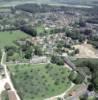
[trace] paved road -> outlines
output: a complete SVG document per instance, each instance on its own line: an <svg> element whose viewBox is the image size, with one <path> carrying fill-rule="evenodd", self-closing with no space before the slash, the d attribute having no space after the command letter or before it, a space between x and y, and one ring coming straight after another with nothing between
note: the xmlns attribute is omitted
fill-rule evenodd
<svg viewBox="0 0 98 100"><path fill-rule="evenodd" d="M6 82L10 85L12 91L15 93L17 100L21 100L17 93L16 89L15 89L10 77L10 75L7 68L6 64L4 64L4 59L6 55L4 50L2 50L2 55L1 64L4 68L6 79L5 78Z"/></svg>

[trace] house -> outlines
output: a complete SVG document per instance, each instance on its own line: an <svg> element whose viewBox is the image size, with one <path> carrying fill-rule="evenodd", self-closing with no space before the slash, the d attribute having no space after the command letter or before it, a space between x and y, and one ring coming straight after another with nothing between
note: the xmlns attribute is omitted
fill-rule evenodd
<svg viewBox="0 0 98 100"><path fill-rule="evenodd" d="M9 90L8 93L9 100L17 100L16 96L14 92L14 91Z"/></svg>
<svg viewBox="0 0 98 100"><path fill-rule="evenodd" d="M33 64L40 63L47 63L48 61L47 57L46 56L38 57L40 56L35 56L31 59L30 63L35 63Z"/></svg>
<svg viewBox="0 0 98 100"><path fill-rule="evenodd" d="M6 90L11 90L10 86L7 82L4 87L5 87Z"/></svg>

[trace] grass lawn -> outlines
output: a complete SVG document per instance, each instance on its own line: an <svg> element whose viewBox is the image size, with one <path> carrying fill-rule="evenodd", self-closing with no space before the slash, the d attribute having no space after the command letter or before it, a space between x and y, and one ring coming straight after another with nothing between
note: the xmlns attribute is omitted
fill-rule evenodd
<svg viewBox="0 0 98 100"><path fill-rule="evenodd" d="M51 29L49 29L45 30L45 27L42 25L38 25L40 26L36 26L35 28L39 36L43 36L51 34L50 33ZM46 32L46 33L45 34L45 32Z"/></svg>
<svg viewBox="0 0 98 100"><path fill-rule="evenodd" d="M29 35L26 34L20 31L15 31L9 32L11 31L6 31L4 32L0 32L0 48L4 47L5 46L9 46L14 45L13 41L19 40L19 39L28 37Z"/></svg>
<svg viewBox="0 0 98 100"><path fill-rule="evenodd" d="M44 28L41 24L40 26L36 27L37 32L39 33L43 33L44 32Z"/></svg>
<svg viewBox="0 0 98 100"><path fill-rule="evenodd" d="M70 73L69 69L65 68L62 66L52 65L51 63L51 65L41 64L36 64L34 65L22 65L8 66L9 70L10 70L13 82L16 88L22 99L23 100L44 100L42 99L57 95L64 92L64 91L70 87L71 83L68 78L68 77Z"/></svg>

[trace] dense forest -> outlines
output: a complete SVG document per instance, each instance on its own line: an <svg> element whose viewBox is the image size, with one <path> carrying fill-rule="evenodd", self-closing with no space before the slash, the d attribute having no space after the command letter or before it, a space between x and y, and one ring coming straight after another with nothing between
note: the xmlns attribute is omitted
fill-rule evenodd
<svg viewBox="0 0 98 100"><path fill-rule="evenodd" d="M42 4L30 3L25 3L27 4L22 4L15 7L16 10L21 10L32 13L38 13L51 12L57 12L55 11L59 12L57 11L63 11L68 12L69 8L71 10L77 10L77 8L73 8L64 6L62 5L63 6L50 5L46 4ZM93 6L95 7L87 9L83 8L78 8L78 10L86 12L87 15L91 15L96 16L98 15L98 7L97 6ZM93 19L91 20L95 20L97 19Z"/></svg>
<svg viewBox="0 0 98 100"><path fill-rule="evenodd" d="M56 6L52 6L43 4L42 5L34 4L28 4L30 3L21 5L15 7L17 10L21 10L26 11L32 13L40 13L44 12L57 11L61 11L62 10L61 7Z"/></svg>

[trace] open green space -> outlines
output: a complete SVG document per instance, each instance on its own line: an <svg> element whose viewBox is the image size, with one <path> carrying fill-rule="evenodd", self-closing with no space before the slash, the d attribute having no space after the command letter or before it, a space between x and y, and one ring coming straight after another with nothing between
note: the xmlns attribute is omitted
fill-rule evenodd
<svg viewBox="0 0 98 100"><path fill-rule="evenodd" d="M43 25L39 25L35 27L36 32L37 30L37 35L42 36L49 35L51 30L53 29L49 29L45 30L45 27Z"/></svg>
<svg viewBox="0 0 98 100"><path fill-rule="evenodd" d="M40 26L37 26L36 29L37 33L43 33L45 29L44 28L41 24Z"/></svg>
<svg viewBox="0 0 98 100"><path fill-rule="evenodd" d="M14 41L28 37L30 36L20 31L6 31L4 32L0 32L0 48L5 47L3 46L8 46L15 45L14 42Z"/></svg>
<svg viewBox="0 0 98 100"><path fill-rule="evenodd" d="M42 100L49 97L61 94L62 93L67 89L70 87L71 83L72 82L68 79L69 73L70 75L70 70L64 67L65 66L60 66L53 64L36 64L32 65L28 64L29 65L22 65L8 66L9 69L11 73L12 80L19 95L21 96L22 100Z"/></svg>

